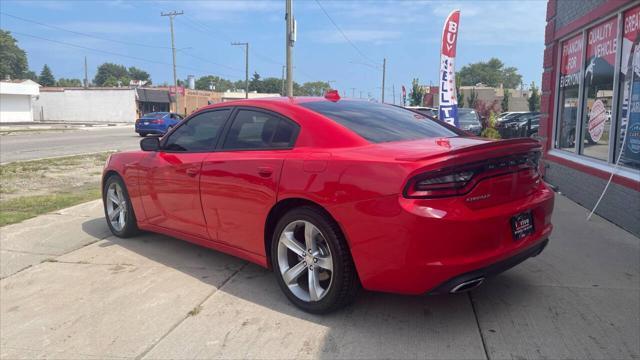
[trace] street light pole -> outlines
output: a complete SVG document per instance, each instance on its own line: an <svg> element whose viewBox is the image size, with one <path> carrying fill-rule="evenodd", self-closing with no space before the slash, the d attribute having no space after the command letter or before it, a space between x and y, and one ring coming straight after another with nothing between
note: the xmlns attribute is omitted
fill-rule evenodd
<svg viewBox="0 0 640 360"><path fill-rule="evenodd" d="M231 45L236 46L245 46L245 98L248 99L249 83L249 43L247 42L235 42L231 43Z"/></svg>

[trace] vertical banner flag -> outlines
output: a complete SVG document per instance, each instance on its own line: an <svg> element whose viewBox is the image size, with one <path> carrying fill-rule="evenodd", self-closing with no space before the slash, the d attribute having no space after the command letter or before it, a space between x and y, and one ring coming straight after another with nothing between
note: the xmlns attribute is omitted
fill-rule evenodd
<svg viewBox="0 0 640 360"><path fill-rule="evenodd" d="M402 85L402 102L403 106L406 106L406 90L404 85Z"/></svg>
<svg viewBox="0 0 640 360"><path fill-rule="evenodd" d="M459 123L457 113L457 99L455 79L455 67L454 63L456 52L456 48L459 26L460 10L455 10L450 13L445 22L442 36L441 57L439 78L440 84L439 113L439 119L459 128Z"/></svg>

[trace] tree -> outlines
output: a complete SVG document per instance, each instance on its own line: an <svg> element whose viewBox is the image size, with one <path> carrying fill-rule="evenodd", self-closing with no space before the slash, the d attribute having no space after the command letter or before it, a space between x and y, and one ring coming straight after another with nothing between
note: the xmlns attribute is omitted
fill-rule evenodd
<svg viewBox="0 0 640 360"><path fill-rule="evenodd" d="M419 84L419 79L415 77L412 81L412 88L409 95L410 99L410 106L418 106L422 105L424 95L425 91L424 90Z"/></svg>
<svg viewBox="0 0 640 360"><path fill-rule="evenodd" d="M282 81L280 78L272 77L267 77L269 78L264 78L262 81L261 88L261 92L266 93L274 93L272 94L280 93L282 88Z"/></svg>
<svg viewBox="0 0 640 360"><path fill-rule="evenodd" d="M71 79L61 78L57 80L56 85L56 86L61 87L81 87L83 82L79 79Z"/></svg>
<svg viewBox="0 0 640 360"><path fill-rule="evenodd" d="M143 70L139 69L135 67L129 67L128 70L128 76L133 80L146 81L149 86L152 82L149 73Z"/></svg>
<svg viewBox="0 0 640 360"><path fill-rule="evenodd" d="M469 96L467 100L467 107L470 108L476 108L477 100L477 94L474 88L472 88L470 92Z"/></svg>
<svg viewBox="0 0 640 360"><path fill-rule="evenodd" d="M256 72L255 71L249 83L249 91L263 92L262 91L262 84L260 79L261 79L260 75Z"/></svg>
<svg viewBox="0 0 640 360"><path fill-rule="evenodd" d="M23 79L27 79L31 80L35 82L38 82L38 76L34 71L28 70L30 71L25 72L22 77Z"/></svg>
<svg viewBox="0 0 640 360"><path fill-rule="evenodd" d="M510 93L508 89L504 89L504 95L501 104L502 112L509 111L509 103Z"/></svg>
<svg viewBox="0 0 640 360"><path fill-rule="evenodd" d="M0 30L0 79L4 79L8 76L14 79L27 78L25 76L28 72L28 64L25 51L18 47L17 42L13 37L9 31Z"/></svg>
<svg viewBox="0 0 640 360"><path fill-rule="evenodd" d="M496 58L492 58L486 62L479 62L467 65L461 68L459 74L462 86L474 86L479 83L481 83L491 87L499 87L501 83L506 88L510 88L514 89L521 84L522 76L517 72L517 68L513 67L505 67L503 62Z"/></svg>
<svg viewBox="0 0 640 360"><path fill-rule="evenodd" d="M96 74L94 78L94 83L98 86L103 86L107 87L112 86L118 86L118 82L122 86L128 86L131 80L136 80L147 81L148 85L152 83L149 73L141 69L134 67L129 67L128 69L122 65L110 63L104 63L99 66Z"/></svg>
<svg viewBox="0 0 640 360"><path fill-rule="evenodd" d="M93 82L94 82L96 86L116 86L119 79L123 85L126 78L126 86L129 82L129 74L127 69L125 66L111 63L104 63L99 66ZM110 85L106 84L108 79L112 80L108 84L113 84L115 79L116 85Z"/></svg>
<svg viewBox="0 0 640 360"><path fill-rule="evenodd" d="M535 111L539 111L540 109L540 96L538 90L539 89L535 86L535 82L532 81L530 88L531 93L530 94L528 101L529 107L529 111L533 112Z"/></svg>
<svg viewBox="0 0 640 360"><path fill-rule="evenodd" d="M306 82L302 85L301 90L304 96L323 96L329 87L330 89L330 85L328 82L320 81L316 81L314 82Z"/></svg>
<svg viewBox="0 0 640 360"><path fill-rule="evenodd" d="M56 82L50 68L45 63L38 79L38 83L42 86L45 87L54 86Z"/></svg>
<svg viewBox="0 0 640 360"><path fill-rule="evenodd" d="M460 90L460 78L459 74L456 74L456 80L455 85L456 83L456 89L457 103L459 107L463 107L464 105L464 95Z"/></svg>
<svg viewBox="0 0 640 360"><path fill-rule="evenodd" d="M195 88L199 90L213 90L219 92L224 92L234 89L234 84L230 81L226 79L221 78L218 76L208 75L198 78L195 82Z"/></svg>

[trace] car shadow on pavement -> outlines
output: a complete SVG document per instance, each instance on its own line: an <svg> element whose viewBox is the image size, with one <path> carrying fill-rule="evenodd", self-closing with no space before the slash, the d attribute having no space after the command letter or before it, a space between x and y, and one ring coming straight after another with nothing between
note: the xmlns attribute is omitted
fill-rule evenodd
<svg viewBox="0 0 640 360"><path fill-rule="evenodd" d="M301 357L342 358L404 358L408 357L447 358L483 358L484 354L473 308L467 294L432 296L406 296L362 291L353 305L326 315L315 315L306 313L293 306L282 293L271 271L228 255L174 238L152 233L144 233L133 238L123 239L111 236L96 245L102 248L119 248L130 254L118 261L128 262L127 258L140 257L182 272L218 289L202 306L202 314L194 317L195 321L203 314L219 318L204 326L233 327L235 322L239 326L251 319L262 323L263 327L272 330L270 335L262 333L262 337L276 336L287 323L298 323L302 321L309 330L308 336L302 335L295 348L285 353L272 354L276 357L288 357L299 353ZM107 227L104 219L93 219L83 223L83 230L91 235L103 226ZM229 278L221 283L218 276L213 276L212 272L229 270L236 269ZM213 327L208 334L188 336L210 336L218 331ZM261 357L260 349L256 349L255 357ZM236 357L234 353L228 353L222 357ZM235 314L227 318L224 313ZM175 291L181 291L178 283ZM117 261L112 256L109 261Z"/></svg>

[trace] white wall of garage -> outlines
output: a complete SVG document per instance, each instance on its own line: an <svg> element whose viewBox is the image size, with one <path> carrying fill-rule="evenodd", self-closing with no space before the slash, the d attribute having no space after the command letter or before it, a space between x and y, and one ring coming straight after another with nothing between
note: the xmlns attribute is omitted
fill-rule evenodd
<svg viewBox="0 0 640 360"><path fill-rule="evenodd" d="M36 121L54 121L75 122L133 123L136 119L136 96L135 89L123 88L94 89L81 89L42 88L38 99L34 103L34 109L33 116Z"/></svg>
<svg viewBox="0 0 640 360"><path fill-rule="evenodd" d="M39 93L39 85L31 80L9 80L5 81L0 81L0 122L4 123L13 122L29 122L33 121L33 116L32 107L33 99L37 97Z"/></svg>

